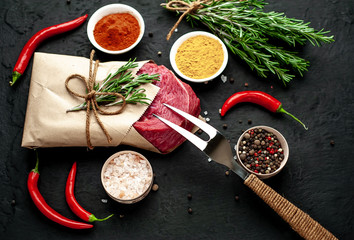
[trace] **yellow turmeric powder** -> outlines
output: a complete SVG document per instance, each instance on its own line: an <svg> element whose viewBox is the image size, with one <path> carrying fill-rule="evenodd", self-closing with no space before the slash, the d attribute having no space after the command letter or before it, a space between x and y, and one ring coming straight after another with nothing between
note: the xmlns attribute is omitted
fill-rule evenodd
<svg viewBox="0 0 354 240"><path fill-rule="evenodd" d="M222 65L224 59L224 55L221 43L217 40L211 37L201 35L197 35L188 39L181 44L177 51L175 58L176 63L177 67L184 75L193 79L201 79L209 77L215 74L219 70Z"/></svg>

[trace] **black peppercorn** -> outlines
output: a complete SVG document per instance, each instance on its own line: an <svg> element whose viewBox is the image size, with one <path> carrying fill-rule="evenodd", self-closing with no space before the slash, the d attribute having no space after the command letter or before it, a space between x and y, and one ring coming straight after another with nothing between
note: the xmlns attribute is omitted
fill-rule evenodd
<svg viewBox="0 0 354 240"><path fill-rule="evenodd" d="M159 188L158 184L153 184L152 189L152 190L156 192Z"/></svg>
<svg viewBox="0 0 354 240"><path fill-rule="evenodd" d="M192 208L189 207L188 209L188 213L191 214L192 214L193 211Z"/></svg>
<svg viewBox="0 0 354 240"><path fill-rule="evenodd" d="M188 200L191 200L192 198L192 194L190 193L189 192L187 196Z"/></svg>

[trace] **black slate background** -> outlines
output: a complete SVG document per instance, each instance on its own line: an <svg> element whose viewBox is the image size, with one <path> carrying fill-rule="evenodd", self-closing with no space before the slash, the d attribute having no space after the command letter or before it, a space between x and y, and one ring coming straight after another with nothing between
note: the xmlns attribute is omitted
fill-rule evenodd
<svg viewBox="0 0 354 240"><path fill-rule="evenodd" d="M36 208L29 196L26 186L28 172L35 166L35 157L32 150L20 148L31 73L32 60L24 75L13 88L8 86L13 67L22 48L28 39L42 28L70 20L87 13L91 15L98 8L115 1L84 1L72 0L70 4L63 0L44 1L2 0L0 6L0 53L1 59L0 74L0 140L0 239L301 239L298 235L275 213L243 184L235 174L225 175L225 168L214 163L208 163L207 158L189 143L185 143L169 155L160 155L127 146L108 148L95 148L92 152L82 148L64 148L40 149L40 190L50 206L69 218L78 219L69 209L65 201L64 192L66 178L73 162L77 161L76 197L80 204L100 218L115 212L115 217L105 222L97 222L92 230L78 231L65 228L46 219ZM281 173L265 182L290 201L309 214L340 239L354 239L354 185L352 152L354 127L353 80L353 38L354 4L352 0L284 1L269 0L266 11L285 12L287 16L303 19L317 29L325 28L335 35L335 42L318 48L309 44L299 49L301 55L312 63L304 77L295 79L285 88L281 82L274 78L261 79L235 56L231 55L224 75L235 78L235 83L224 83L218 78L207 84L191 84L201 101L202 113L207 110L212 125L221 130L234 146L242 130L252 126L265 124L278 129L287 139L290 149L289 162ZM149 194L147 198L138 204L127 206L114 203L105 193L100 182L100 170L105 160L113 153L128 149L136 150L148 157L155 172L159 190ZM164 38L177 19L174 13L170 13L158 5L163 1L141 1L118 1L131 5L143 14L146 25L146 31L140 44L129 53L117 56L109 56L99 51L96 56L102 61L125 60L136 57L140 60L151 59L171 69L168 55L173 42L184 33L204 28L192 27L184 20L168 42ZM308 132L287 116L273 114L262 108L251 104L243 104L232 109L224 118L220 118L218 111L224 101L233 93L241 90L259 90L267 92L281 100L285 108L304 121L309 127ZM39 47L37 51L88 57L92 47L86 36L86 22L81 28L46 41ZM187 199L187 193L192 193L192 200ZM186 211L190 206L193 210L192 215ZM335 140L335 146L330 145L331 140ZM221 127L227 123L227 130ZM233 198L239 195L239 202ZM154 37L147 36L150 31ZM249 88L243 86L247 81ZM106 204L101 199L108 199Z"/></svg>

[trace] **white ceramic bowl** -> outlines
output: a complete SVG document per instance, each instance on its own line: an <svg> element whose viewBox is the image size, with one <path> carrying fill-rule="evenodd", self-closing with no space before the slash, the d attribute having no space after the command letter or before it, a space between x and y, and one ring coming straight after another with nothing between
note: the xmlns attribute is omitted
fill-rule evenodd
<svg viewBox="0 0 354 240"><path fill-rule="evenodd" d="M238 163L246 170L250 173L254 174L258 177L262 179L270 178L270 177L274 176L280 172L284 167L286 164L288 160L289 154L289 148L287 142L285 138L280 132L273 128L266 126L254 126L254 127L247 129L239 138L237 143L235 147L237 159ZM256 128L260 128L272 133L276 136L283 150L284 157L278 169L277 169L273 172L267 174L257 173L254 172L245 166L240 158L240 152L239 146L244 136L249 130L256 129Z"/></svg>
<svg viewBox="0 0 354 240"><path fill-rule="evenodd" d="M140 41L144 35L145 27L144 21L141 15L138 11L131 7L127 5L123 4L109 4L97 10L90 18L88 22L87 29L87 34L90 41L94 46L96 48L103 52L110 54L120 54L125 53L129 51L135 47ZM96 41L93 34L95 26L99 20L100 20L105 16L112 14L116 14L114 13L128 13L135 17L137 20L140 26L140 33L135 43L125 49L116 51L108 50L99 45Z"/></svg>
<svg viewBox="0 0 354 240"><path fill-rule="evenodd" d="M193 82L197 82L197 83L209 81L214 79L221 74L224 70L227 64L228 60L228 52L223 42L217 37L215 35L208 32L202 31L195 31L183 35L175 41L170 51L170 62L174 71L181 77L185 79L186 80ZM210 37L219 41L222 47L224 55L224 59L222 64L218 71L213 75L209 77L201 79L195 79L187 76L182 73L178 68L176 63L176 59L175 59L178 48L180 47L183 42L190 38L198 35L202 35L205 36Z"/></svg>
<svg viewBox="0 0 354 240"><path fill-rule="evenodd" d="M137 152L133 151L121 151L114 154L107 159L102 168L101 173L101 182L107 194L114 200L120 203L127 204L131 204L140 201L146 197L150 191L152 187L153 181L153 172L152 167L148 160L141 154ZM143 186L145 189L140 195L133 198L121 198L115 194L111 192L109 188L106 183L107 183L108 179L106 179L104 175L106 171L108 166L114 159L123 154L130 154L138 156L140 160L146 161L148 168L148 174L145 176L136 176L134 172L134 171L129 173L130 177L133 175L134 176L133 178L137 177L138 178L145 178L145 177L149 178L149 182ZM130 187L133 181L132 179L126 179L129 180ZM122 186L114 185L120 189L124 188L124 186ZM126 169L126 166L129 165L125 160L124 168ZM119 176L123 178L122 179L126 178L126 174L125 177L121 176Z"/></svg>

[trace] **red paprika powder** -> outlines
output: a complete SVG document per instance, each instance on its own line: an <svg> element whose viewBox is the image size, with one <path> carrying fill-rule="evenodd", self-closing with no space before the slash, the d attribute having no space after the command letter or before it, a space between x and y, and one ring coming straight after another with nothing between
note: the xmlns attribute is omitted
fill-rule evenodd
<svg viewBox="0 0 354 240"><path fill-rule="evenodd" d="M95 26L94 31L94 37L97 43L102 47L106 49L115 51L124 49L130 46L135 43L139 36L140 32L140 25L135 17L128 13L117 13L108 15L99 20Z"/></svg>

